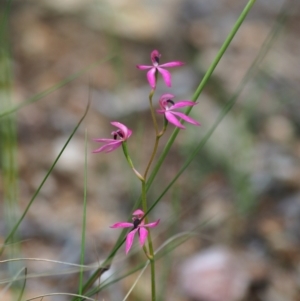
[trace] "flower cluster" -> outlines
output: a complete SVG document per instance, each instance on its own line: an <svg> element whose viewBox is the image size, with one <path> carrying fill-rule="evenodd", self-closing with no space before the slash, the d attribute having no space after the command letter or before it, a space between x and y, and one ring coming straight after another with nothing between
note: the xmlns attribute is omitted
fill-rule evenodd
<svg viewBox="0 0 300 301"><path fill-rule="evenodd" d="M156 131L157 141L164 133L169 122L170 123L179 129L185 129L185 127L179 119L199 127L200 123L178 110L182 108L195 106L197 104L189 100L181 100L175 103L173 100L175 96L173 94L167 93L160 96L159 101L160 109L156 109L156 113L164 115L164 126L162 131L158 133L155 111L152 106L152 98L156 88L158 75L160 73L167 87L171 87L171 75L169 71L165 69L184 65L184 62L176 61L160 64L160 60L161 54L156 50L151 51L151 57L152 65L137 65L136 67L141 70L148 70L147 75L147 79L152 90L151 91L149 97L152 116ZM127 140L132 135L132 131L122 123L115 121L110 123L118 129L111 132L112 138L104 138L94 139L94 141L104 144L102 146L92 152L97 153L103 152L108 153L122 146L124 154L130 166L138 178L145 184L148 171L154 157L158 145L155 145L154 150L145 172L143 176L136 170L128 153L127 146ZM140 245L143 247L148 236L148 232L147 228L152 228L157 226L160 220L150 223L145 223L144 216L147 209L146 200L146 195L144 195L143 211L140 209L134 211L133 214L132 222L118 222L111 226L111 228L132 228L126 236L125 251L127 255L132 246L134 240L134 236L138 233ZM144 248L147 255L147 252L145 246ZM151 255L149 256L153 256L153 250Z"/></svg>

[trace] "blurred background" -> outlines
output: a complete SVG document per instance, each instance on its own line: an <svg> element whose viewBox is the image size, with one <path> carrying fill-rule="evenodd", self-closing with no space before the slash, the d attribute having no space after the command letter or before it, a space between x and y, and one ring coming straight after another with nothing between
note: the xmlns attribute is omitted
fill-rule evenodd
<svg viewBox="0 0 300 301"><path fill-rule="evenodd" d="M18 244L9 245L1 258L42 258L79 263L83 204L85 130L88 136L88 172L86 264L101 263L110 252L121 231L109 228L113 223L127 219L134 203L140 194L140 184L128 167L121 150L106 154L91 154L92 150L100 147L91 139L110 137L111 121L121 121L134 131L128 146L135 165L142 173L150 156L155 136L148 105L149 88L145 72L135 68L137 64L150 65L150 51L157 48L162 55L161 63L177 60L186 62L184 67L171 69L173 87L167 89L159 76L157 91L154 97L155 105L163 92L176 94L175 100L190 99L216 54L247 2L239 0L40 0L16 0L1 4L2 28L1 63L1 111L28 100L33 102L15 113L0 119L1 134L0 143L1 164L0 185L0 241L4 241L8 231L24 210L84 112L89 97L93 100L89 112L41 190L20 227L17 237ZM185 231L192 236L157 262L158 300L189 301L237 301L241 300L286 301L300 301L300 101L300 1L258 0L240 29L190 115L201 122L201 127L189 126L179 134L148 195L150 203L156 200L216 121L223 108L242 87L236 102L188 168L151 213L150 220L161 219L160 226L152 231L156 249L169 238ZM48 293L77 291L78 273L71 273L70 268L61 264L22 261L12 264L0 263L1 301L17 300L18 284L6 289L7 279L26 266L29 277L26 284L24 300ZM110 271L103 278L127 271L146 258L135 243L131 253L126 258L122 247ZM139 274L135 273L95 295L96 300L122 300ZM146 271L128 300L150 300L150 278ZM265 58L251 75L243 80L256 57L265 50ZM158 147L160 153L173 130L170 124ZM64 81L89 66L89 71L64 85ZM66 295L42 300L71 300Z"/></svg>

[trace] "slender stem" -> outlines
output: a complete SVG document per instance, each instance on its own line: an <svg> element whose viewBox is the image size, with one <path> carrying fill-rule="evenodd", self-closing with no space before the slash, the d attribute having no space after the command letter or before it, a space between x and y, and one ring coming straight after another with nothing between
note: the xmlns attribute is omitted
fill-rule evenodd
<svg viewBox="0 0 300 301"><path fill-rule="evenodd" d="M155 275L155 266L154 253L152 241L151 236L150 229L148 229L148 243L149 253L147 253L145 252L147 257L150 261L151 271L151 287L152 297L152 301L155 301L156 299L156 294ZM143 211L146 212L147 212L147 208L146 191L146 185L145 181L142 181L142 203ZM149 218L145 217L145 223L148 223L148 219Z"/></svg>
<svg viewBox="0 0 300 301"><path fill-rule="evenodd" d="M155 301L156 299L156 292L155 275L155 264L154 257L151 261L150 259L151 273L151 287L152 297L152 301Z"/></svg>
<svg viewBox="0 0 300 301"><path fill-rule="evenodd" d="M156 134L157 137L159 133L158 129L158 126L155 113L152 102L152 99L155 91L154 89L150 91L149 97L150 109L153 122Z"/></svg>
<svg viewBox="0 0 300 301"><path fill-rule="evenodd" d="M151 165L153 161L157 151L160 137L161 137L161 135L157 135L155 141L154 147L149 161L144 174L144 178L146 181L147 175L148 173Z"/></svg>
<svg viewBox="0 0 300 301"><path fill-rule="evenodd" d="M85 132L85 153L84 174L84 186L83 207L82 228L81 249L80 262L80 266L81 264L79 275L79 295L82 295L83 283L83 275L84 269L83 267L85 255L85 250L86 230L86 225L87 205L87 140L88 138L87 133L87 129Z"/></svg>
<svg viewBox="0 0 300 301"><path fill-rule="evenodd" d="M143 176L136 170L130 157L128 152L127 145L126 141L125 140L122 144L123 152L128 163L138 178L143 182L144 180Z"/></svg>
<svg viewBox="0 0 300 301"><path fill-rule="evenodd" d="M165 117L164 119L164 123L163 128L159 133L158 128L158 127L156 119L155 114L152 103L152 99L154 92L154 90L152 90L149 95L150 108L154 126L155 127L156 137L156 138L153 150L148 164L145 171L144 175L144 179L146 180L148 172L156 154L158 147L159 140L162 136L165 133L168 122Z"/></svg>
<svg viewBox="0 0 300 301"><path fill-rule="evenodd" d="M146 192L146 185L145 181L146 180L142 181L142 207L144 212L147 212L147 207ZM147 218L145 218L145 222L147 223L148 222Z"/></svg>
<svg viewBox="0 0 300 301"><path fill-rule="evenodd" d="M156 299L156 292L155 275L155 258L151 236L150 231L149 231L148 235L148 239L149 255L151 270L151 287L152 297L152 301L155 301Z"/></svg>

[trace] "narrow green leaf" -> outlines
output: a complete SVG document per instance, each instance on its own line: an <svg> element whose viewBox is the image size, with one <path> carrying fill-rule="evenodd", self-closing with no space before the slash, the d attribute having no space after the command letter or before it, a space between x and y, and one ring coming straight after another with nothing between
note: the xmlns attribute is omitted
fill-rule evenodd
<svg viewBox="0 0 300 301"><path fill-rule="evenodd" d="M27 268L25 268L24 275L24 280L22 288L19 296L17 301L21 301L25 290L27 277Z"/></svg>
<svg viewBox="0 0 300 301"><path fill-rule="evenodd" d="M256 1L257 0L250 0L242 12L225 41L221 47L214 60L208 69L206 73L195 92L191 100L195 102L199 97L205 86L222 57L236 34L238 30L244 21L249 12ZM156 164L153 169L147 181L147 190L149 189L155 178L162 164L166 157L178 134L180 130L178 127L173 132L165 146L162 153L158 159ZM190 106L184 113L188 115L192 109Z"/></svg>
<svg viewBox="0 0 300 301"><path fill-rule="evenodd" d="M84 264L85 248L85 244L86 224L86 218L87 198L87 131L86 129L85 136L85 157L84 176L84 191L83 206L83 210L82 229L81 250L81 252L80 263L82 267ZM83 283L83 269L81 266L80 270L79 279L79 295L82 295Z"/></svg>
<svg viewBox="0 0 300 301"><path fill-rule="evenodd" d="M287 18L287 8L288 7L284 6L279 14L275 23L273 27L262 45L261 49L256 57L242 80L239 85L237 89L231 98L227 103L212 126L198 144L194 150L187 159L179 171L176 175L166 187L159 197L157 199L149 208L145 216L152 210L167 192L173 185L189 165L195 157L204 146L224 118L231 109L236 102L238 98L246 84L255 74L266 55L274 43Z"/></svg>
<svg viewBox="0 0 300 301"><path fill-rule="evenodd" d="M4 249L6 245L13 237L19 226L25 217L36 197L40 191L47 179L51 173L62 154L72 138L87 114L88 110L90 106L90 100L87 105L86 109L82 117L77 124L58 155L51 166L46 175L37 189L34 194L24 211L22 215L9 234L6 238L3 245L0 250L0 255L2 254Z"/></svg>

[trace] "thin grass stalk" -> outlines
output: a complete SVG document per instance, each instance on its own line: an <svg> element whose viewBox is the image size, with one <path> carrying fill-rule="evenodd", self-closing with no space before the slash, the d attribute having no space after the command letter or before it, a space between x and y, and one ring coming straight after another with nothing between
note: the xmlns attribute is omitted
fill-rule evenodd
<svg viewBox="0 0 300 301"><path fill-rule="evenodd" d="M17 272L15 276L14 274L14 277L9 279L9 281L7 281L7 285L3 288L2 288L0 292L0 297L2 301L2 297L3 298L5 294L8 290L13 284L14 282L18 280L19 276L25 268L24 267L22 268L18 271Z"/></svg>
<svg viewBox="0 0 300 301"><path fill-rule="evenodd" d="M87 114L90 106L90 100L89 100L84 113L82 117L77 124L58 155L51 166L38 188L35 192L33 196L23 212L17 223L14 226L6 238L3 245L0 250L0 255L3 253L4 249L7 244L13 237L21 223L25 217L31 206L32 205L41 189L51 173L62 154L79 127Z"/></svg>
<svg viewBox="0 0 300 301"><path fill-rule="evenodd" d="M284 5L272 29L265 40L259 52L245 75L239 85L237 89L231 98L224 107L216 120L212 126L198 144L194 150L187 159L179 171L166 187L154 203L150 206L148 210L145 214L145 216L149 214L154 208L157 204L173 185L189 165L202 148L206 145L207 142L221 122L234 105L246 84L255 74L258 70L261 63L270 49L274 43L287 18L287 12L288 6Z"/></svg>
<svg viewBox="0 0 300 301"><path fill-rule="evenodd" d="M83 274L84 270L82 266L84 265L85 251L85 246L86 224L87 204L87 129L85 132L85 155L84 176L84 188L83 207L82 228L81 250L80 261L81 269L80 267L79 280L79 295L82 295L83 285Z"/></svg>
<svg viewBox="0 0 300 301"><path fill-rule="evenodd" d="M198 87L193 95L191 99L194 103L198 99L204 88L211 76L222 57L242 24L250 11L256 0L250 0L244 9L221 47L212 63L208 69ZM155 178L162 164L166 157L178 134L180 130L178 127L173 132L168 141L157 161L157 162L152 171L147 181L147 190L149 189ZM184 113L188 116L193 107L189 107Z"/></svg>
<svg viewBox="0 0 300 301"><path fill-rule="evenodd" d="M24 276L24 280L19 296L17 300L17 301L21 301L25 290L27 277L26 278L27 274L27 268L25 268L24 274L25 274Z"/></svg>
<svg viewBox="0 0 300 301"><path fill-rule="evenodd" d="M17 135L16 116L12 115L0 120L0 138L1 144L0 157L1 173L3 177L3 219L6 225L7 233L11 230L18 219L18 175L17 152ZM12 105L12 100L11 96L13 76L10 43L8 28L8 20L10 15L11 1L7 1L3 17L1 21L0 36L0 90L1 97L0 104L0 110L4 110L9 109ZM20 248L18 243L17 243L9 247L7 257L19 257ZM8 263L8 271L11 276L21 269L19 263ZM15 298L19 287L19 283L13 282L10 284L12 285L11 289Z"/></svg>

